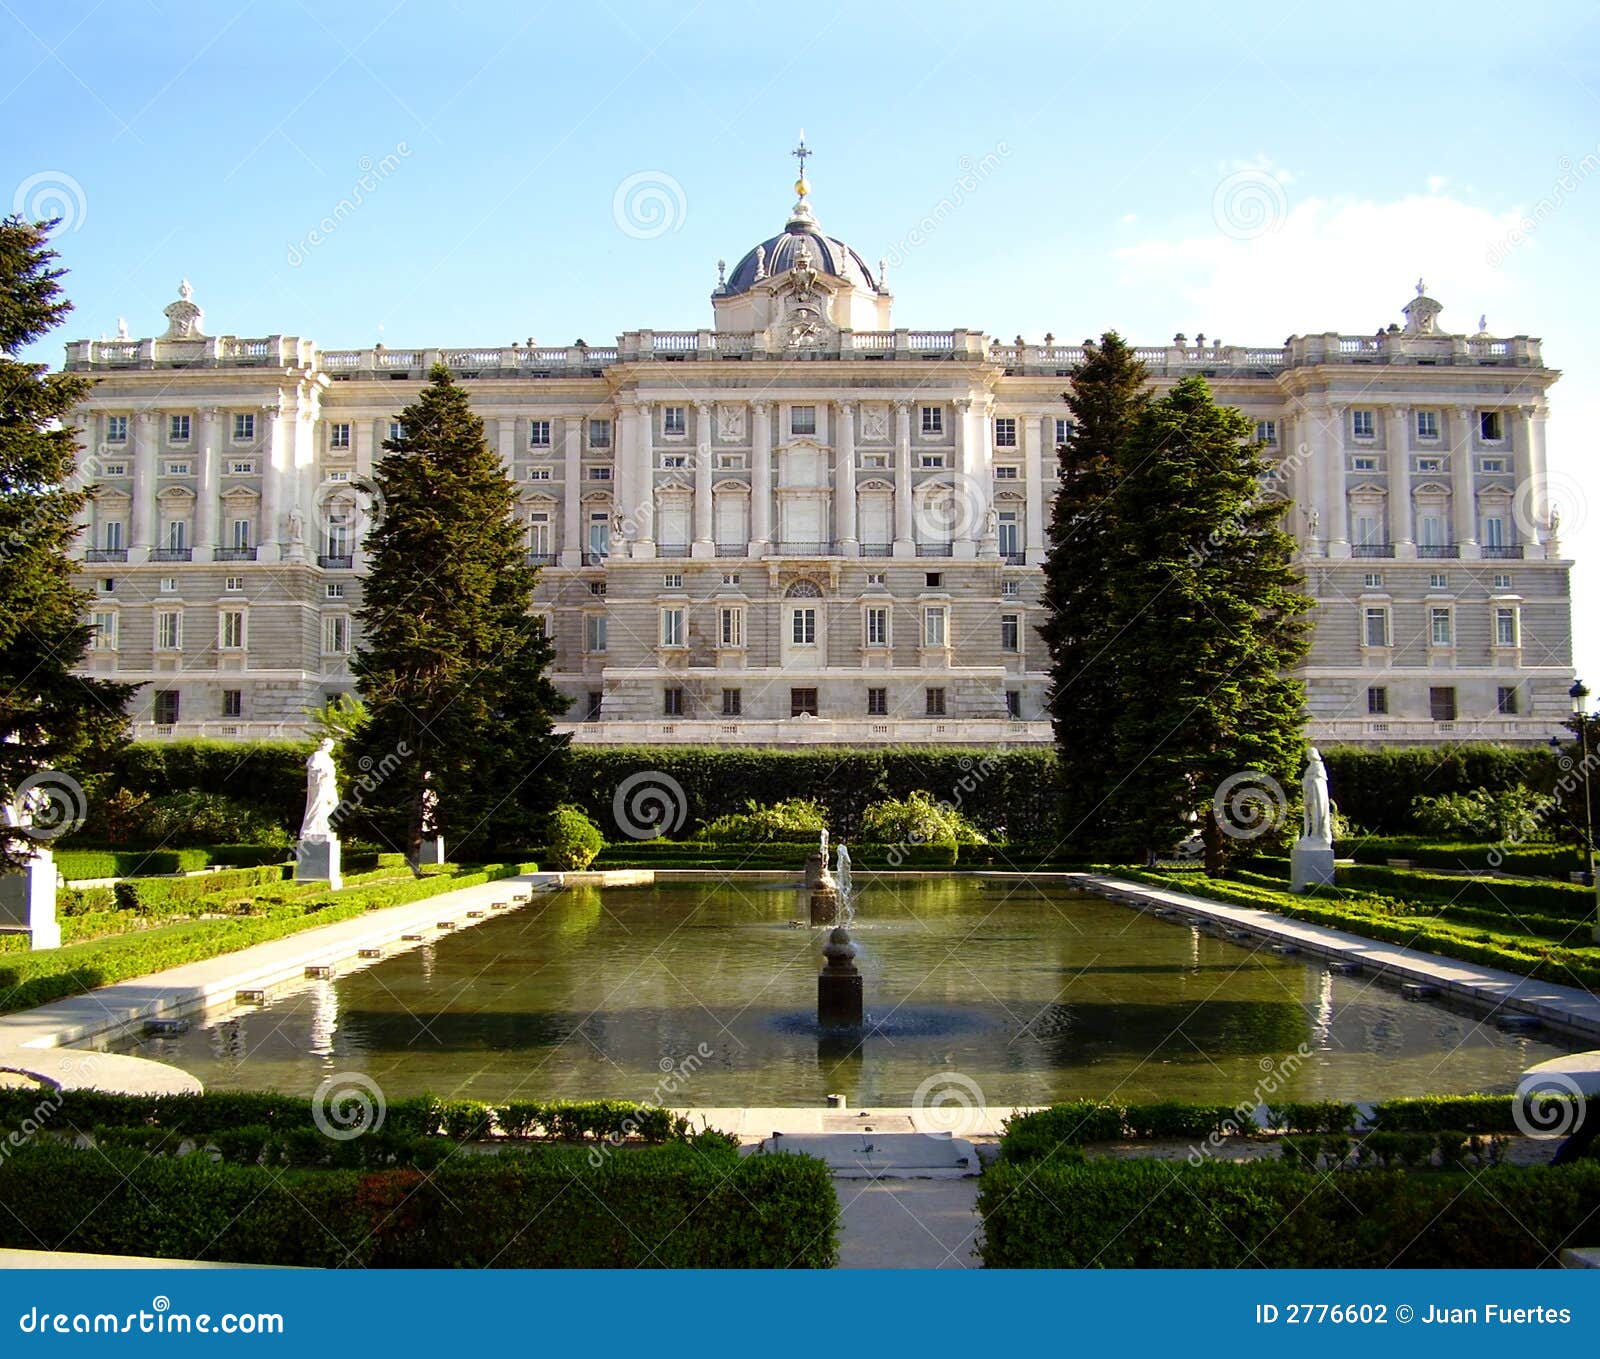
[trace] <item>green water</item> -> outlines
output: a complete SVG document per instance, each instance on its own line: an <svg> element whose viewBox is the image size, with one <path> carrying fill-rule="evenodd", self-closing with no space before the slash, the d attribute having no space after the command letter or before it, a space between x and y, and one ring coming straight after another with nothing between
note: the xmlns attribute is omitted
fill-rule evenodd
<svg viewBox="0 0 1600 1359"><path fill-rule="evenodd" d="M852 1107L909 1104L921 1083L941 1072L959 1072L993 1106L1077 1098L1257 1100L1269 1074L1283 1083L1276 1097L1369 1099L1433 1092L1510 1089L1526 1066L1570 1048L1501 1033L1468 1013L1410 1001L1372 979L1333 977L1318 963L1259 952L1058 887L998 880L867 877L861 880L856 938L872 1028L859 1038L819 1035L813 1019L822 932L789 925L802 912L794 887L775 881L570 890L327 982L306 982L262 1007L207 1018L181 1037L124 1039L111 1046L179 1065L214 1089L271 1088L310 1094L328 1074L365 1071L391 1099L424 1092L486 1100L615 1097L707 1106L818 1105L830 1091L846 1094Z"/></svg>

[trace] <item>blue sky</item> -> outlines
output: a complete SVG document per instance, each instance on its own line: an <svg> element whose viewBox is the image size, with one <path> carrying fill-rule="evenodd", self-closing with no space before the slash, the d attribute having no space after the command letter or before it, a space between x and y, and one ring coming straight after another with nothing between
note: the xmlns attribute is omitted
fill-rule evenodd
<svg viewBox="0 0 1600 1359"><path fill-rule="evenodd" d="M11 3L0 7L0 115L7 129L0 193L69 216L60 244L78 309L66 332L154 334L181 277L190 277L212 333L309 335L323 346L603 342L623 329L704 327L716 268L782 226L796 166L787 153L805 127L817 215L872 262L888 254L897 325L1079 339L1113 326L1142 344L1200 332L1235 343L1278 344L1291 332L1369 332L1395 319L1423 275L1449 330L1539 335L1564 378L1552 392L1551 455L1568 548L1578 553L1579 664L1600 683L1600 483L1590 464L1600 398L1594 227L1600 211L1600 7L1584 4L982 6L935 3L752 8L731 4L435 5ZM310 236L365 177L371 188L318 244ZM926 231L922 220L953 195L962 201ZM972 166L989 166L969 192L956 186Z"/></svg>

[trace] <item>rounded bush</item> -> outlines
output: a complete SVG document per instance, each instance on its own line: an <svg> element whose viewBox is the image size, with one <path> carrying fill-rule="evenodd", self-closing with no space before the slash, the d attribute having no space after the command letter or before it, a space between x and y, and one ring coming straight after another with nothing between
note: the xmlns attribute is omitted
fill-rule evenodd
<svg viewBox="0 0 1600 1359"><path fill-rule="evenodd" d="M552 814L545 858L550 868L557 871L581 871L587 868L604 847L604 841L599 830L583 811L574 806L562 805Z"/></svg>

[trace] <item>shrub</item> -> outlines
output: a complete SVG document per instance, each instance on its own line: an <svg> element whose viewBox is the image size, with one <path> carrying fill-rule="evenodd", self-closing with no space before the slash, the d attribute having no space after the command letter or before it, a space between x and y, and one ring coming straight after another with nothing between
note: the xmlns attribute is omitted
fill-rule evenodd
<svg viewBox="0 0 1600 1359"><path fill-rule="evenodd" d="M874 803L867 808L861 819L861 835L867 840L888 845L922 845L933 844L976 845L987 843L986 838L955 807L937 801L927 791L915 790L903 799L889 799Z"/></svg>
<svg viewBox="0 0 1600 1359"><path fill-rule="evenodd" d="M562 805L551 816L545 856L549 867L557 871L582 871L589 866L605 846L599 830L581 809L570 805Z"/></svg>
<svg viewBox="0 0 1600 1359"><path fill-rule="evenodd" d="M791 799L767 805L748 800L743 811L726 814L706 824L693 838L699 841L741 844L778 842L793 843L817 842L827 823L826 809L814 799Z"/></svg>
<svg viewBox="0 0 1600 1359"><path fill-rule="evenodd" d="M143 837L161 843L182 846L214 843L227 839L238 843L287 846L292 842L287 832L255 807L225 795L197 790L189 790L150 799L144 810Z"/></svg>
<svg viewBox="0 0 1600 1359"><path fill-rule="evenodd" d="M1435 796L1421 795L1412 802L1412 819L1417 828L1425 834L1442 836L1517 842L1527 839L1540 829L1543 798L1526 788L1520 786L1494 792L1484 789Z"/></svg>

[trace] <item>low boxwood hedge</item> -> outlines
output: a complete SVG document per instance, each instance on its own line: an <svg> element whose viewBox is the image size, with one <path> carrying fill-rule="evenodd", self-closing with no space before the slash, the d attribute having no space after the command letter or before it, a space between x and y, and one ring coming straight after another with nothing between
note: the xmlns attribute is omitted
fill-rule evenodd
<svg viewBox="0 0 1600 1359"><path fill-rule="evenodd" d="M248 844L234 845L221 844L186 848L139 849L66 847L53 850L57 869L68 882L117 877L138 877L192 872L216 865L241 868L284 863L292 859L294 853L281 847Z"/></svg>
<svg viewBox="0 0 1600 1359"><path fill-rule="evenodd" d="M1321 1173L1283 1161L1187 1164L1145 1159L1060 1159L1021 1165L1002 1160L984 1173L977 1202L984 1224L982 1259L989 1268L1531 1268L1557 1266L1562 1247L1591 1244L1600 1207L1600 1164L1422 1173L1380 1170Z"/></svg>
<svg viewBox="0 0 1600 1359"><path fill-rule="evenodd" d="M1339 854L1365 864L1384 864L1390 859L1407 860L1420 867L1454 869L1484 872L1497 870L1516 875L1565 879L1581 867L1577 852L1573 847L1550 844L1507 845L1490 843L1441 842L1418 837L1394 836L1369 836L1340 842L1336 847Z"/></svg>
<svg viewBox="0 0 1600 1359"><path fill-rule="evenodd" d="M803 1155L740 1157L726 1144L620 1149L606 1156L554 1146L487 1156L457 1155L428 1170L286 1170L215 1162L205 1155L155 1155L133 1147L80 1151L39 1141L16 1151L0 1186L0 1245L275 1265L414 1268L830 1267L837 1262L837 1202L826 1165Z"/></svg>

